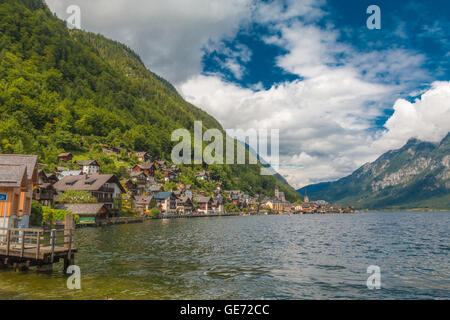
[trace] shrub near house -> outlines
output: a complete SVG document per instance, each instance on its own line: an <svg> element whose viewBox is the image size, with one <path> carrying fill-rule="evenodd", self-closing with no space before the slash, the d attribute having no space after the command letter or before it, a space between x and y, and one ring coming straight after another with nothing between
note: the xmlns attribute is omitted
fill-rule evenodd
<svg viewBox="0 0 450 320"><path fill-rule="evenodd" d="M52 209L46 206L42 207L43 213L43 222L49 224L53 224L58 221L64 221L67 214L73 214L71 211L63 210ZM80 221L80 220L78 215L74 215L75 222L77 225Z"/></svg>

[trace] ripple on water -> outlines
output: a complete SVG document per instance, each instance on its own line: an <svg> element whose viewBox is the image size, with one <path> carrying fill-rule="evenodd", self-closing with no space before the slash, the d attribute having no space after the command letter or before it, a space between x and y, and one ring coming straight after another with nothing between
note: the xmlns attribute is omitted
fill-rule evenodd
<svg viewBox="0 0 450 320"><path fill-rule="evenodd" d="M200 219L174 219L93 229L79 229L76 234L79 251L75 260L82 270L82 290L77 292L67 290L61 266L51 276L30 272L21 275L8 271L0 271L0 299L103 299L107 297L115 299L418 299L450 299L450 275L448 255L450 239L450 213L398 213L365 213L354 215L231 217ZM371 265L377 265L381 268L382 290L372 290L366 288L367 268Z"/></svg>

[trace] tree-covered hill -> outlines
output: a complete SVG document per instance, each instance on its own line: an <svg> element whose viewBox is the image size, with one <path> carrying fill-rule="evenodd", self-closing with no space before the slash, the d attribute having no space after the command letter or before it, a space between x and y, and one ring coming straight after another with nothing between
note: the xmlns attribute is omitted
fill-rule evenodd
<svg viewBox="0 0 450 320"><path fill-rule="evenodd" d="M102 144L138 151L147 151L154 157L168 160L174 143L169 140L174 129L185 128L192 130L194 121L201 120L205 128L221 128L220 124L207 113L183 100L170 83L146 69L138 55L124 45L107 39L102 36L76 30L70 31L64 23L53 15L42 0L0 0L0 153L27 153L38 154L40 162L53 166L57 164L57 155L64 150L79 154L87 154ZM259 176L259 165L229 165L211 167L217 178L223 179L225 188L235 188L252 193L273 194L274 187L278 183L291 201L299 196L290 186L273 176Z"/></svg>
<svg viewBox="0 0 450 320"><path fill-rule="evenodd" d="M346 205L350 204L362 209L412 209L416 208L429 209L450 209L450 132L438 145L411 138L406 145L399 149L387 152L372 163L366 164L350 175L337 181L307 186L308 194L313 200L322 199L332 202L338 202ZM305 187L298 191L304 195Z"/></svg>

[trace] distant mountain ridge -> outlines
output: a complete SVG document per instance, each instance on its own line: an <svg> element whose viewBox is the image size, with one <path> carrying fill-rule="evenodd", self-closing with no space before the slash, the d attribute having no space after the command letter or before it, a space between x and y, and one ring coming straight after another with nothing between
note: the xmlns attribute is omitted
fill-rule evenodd
<svg viewBox="0 0 450 320"><path fill-rule="evenodd" d="M450 209L450 133L438 144L424 142L414 138L409 140L402 148L386 152L375 161L364 165L348 176L333 182L327 182L307 186L298 190L299 193L304 194L306 188L310 198L314 200L322 199L331 202L336 202L346 205L352 205L359 209L412 209L416 208L433 209Z"/></svg>

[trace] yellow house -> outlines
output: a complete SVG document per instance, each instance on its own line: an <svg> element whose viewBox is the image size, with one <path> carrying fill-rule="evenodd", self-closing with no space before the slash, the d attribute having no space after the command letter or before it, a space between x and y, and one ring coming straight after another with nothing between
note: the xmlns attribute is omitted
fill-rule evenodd
<svg viewBox="0 0 450 320"><path fill-rule="evenodd" d="M0 154L0 227L14 227L10 225L12 218L19 218L19 227L28 227L29 223L29 218L31 211L31 206L33 190L37 183L37 156L29 155L8 155Z"/></svg>

